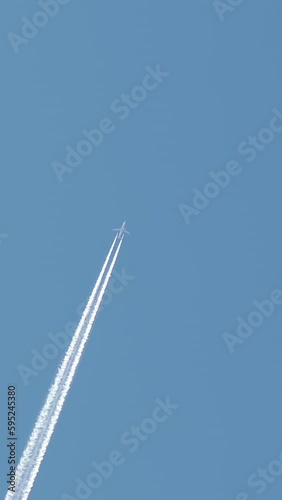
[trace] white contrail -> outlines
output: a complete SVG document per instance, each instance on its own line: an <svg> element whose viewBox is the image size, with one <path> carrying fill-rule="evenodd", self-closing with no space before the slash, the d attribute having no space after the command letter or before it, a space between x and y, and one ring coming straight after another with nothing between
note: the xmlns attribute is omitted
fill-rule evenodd
<svg viewBox="0 0 282 500"><path fill-rule="evenodd" d="M97 293L99 289L115 245L117 237L116 236L109 251L94 287L73 337L51 387L44 405L37 419L36 423L17 468L17 482L19 491L21 491L21 486L22 482L26 482L26 478L29 474L29 470L33 468L34 458L35 454L38 453L38 447L40 447L40 435L43 439L45 429L47 424L46 419L50 420L50 416L49 416L54 404L54 394L58 392L59 385L68 367L72 357L73 352L83 330L86 319L95 301ZM9 496L9 491L5 499L16 498L12 493L10 494L14 496Z"/></svg>
<svg viewBox="0 0 282 500"><path fill-rule="evenodd" d="M120 242L112 260L103 282L102 281L114 247L117 238L115 238L94 288L73 338L49 392L45 403L38 417L33 431L17 468L16 481L16 492L14 493L9 491L4 500L27 500L49 443L55 426L58 419L73 378L82 353L97 314L113 269L121 246L122 240Z"/></svg>
<svg viewBox="0 0 282 500"><path fill-rule="evenodd" d="M56 398L56 404L48 422L48 427L45 431L43 440L38 451L34 466L30 473L29 479L24 491L24 495L19 498L19 500L26 500L31 490L52 435L56 424L73 379L79 362L93 325L103 298L107 286L119 252L123 240L121 240L115 253L112 261L108 270L94 306L93 310L90 314L89 320L85 326L85 331L81 340L77 347L73 362L70 367L69 371L61 382L61 391Z"/></svg>

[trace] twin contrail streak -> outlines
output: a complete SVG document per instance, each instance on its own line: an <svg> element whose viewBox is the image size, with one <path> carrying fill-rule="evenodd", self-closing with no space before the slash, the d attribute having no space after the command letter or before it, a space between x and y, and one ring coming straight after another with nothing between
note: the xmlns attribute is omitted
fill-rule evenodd
<svg viewBox="0 0 282 500"><path fill-rule="evenodd" d="M17 468L16 475L16 483L15 494L9 490L4 500L27 500L37 475L64 403L69 390L86 343L95 320L119 253L122 242L122 237L112 258L112 254L118 237L116 237L110 249L77 328L63 360L59 368L53 383L49 391L45 402L41 410Z"/></svg>

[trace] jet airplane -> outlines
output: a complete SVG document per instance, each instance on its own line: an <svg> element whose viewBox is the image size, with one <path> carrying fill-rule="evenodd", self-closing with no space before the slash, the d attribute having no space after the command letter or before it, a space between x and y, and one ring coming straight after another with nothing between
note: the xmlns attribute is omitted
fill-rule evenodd
<svg viewBox="0 0 282 500"><path fill-rule="evenodd" d="M126 229L126 222L125 220L120 228L111 229L114 231L117 231L118 233L117 238L120 239L124 236L125 232L126 234L130 234Z"/></svg>

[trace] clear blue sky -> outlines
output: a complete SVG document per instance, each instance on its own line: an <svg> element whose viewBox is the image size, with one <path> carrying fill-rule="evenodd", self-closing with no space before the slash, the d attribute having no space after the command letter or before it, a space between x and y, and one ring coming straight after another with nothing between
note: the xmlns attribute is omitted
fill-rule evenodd
<svg viewBox="0 0 282 500"><path fill-rule="evenodd" d="M259 487L248 486L248 477L278 458L281 451L282 305L276 305L273 314L230 354L223 338L224 331L235 335L238 315L246 319L254 309L253 300L267 300L274 289L282 289L281 246L281 168L282 132L276 131L262 151L256 150L254 160L236 148L250 137L269 127L274 107L282 112L281 31L281 6L278 2L244 1L220 19L211 0L197 0L186 2L121 2L69 1L37 33L24 31L32 38L19 42L17 55L6 35L11 31L20 36L24 17L30 20L40 8L36 1L13 0L2 7L1 26L2 137L0 223L1 242L0 247L1 285L1 367L0 496L4 497L7 466L6 431L6 385L17 385L18 459L22 451L62 355L62 349L37 376L31 375L26 386L18 370L20 364L31 368L32 348L41 353L50 340L48 334L63 331L67 323L78 320L77 306L88 297L112 240L111 228L126 220L131 234L125 241L115 270L136 277L101 311L33 489L30 500L64 500L64 493L75 497L76 478L84 479L94 470L90 463L104 461L114 449L122 452L125 461L89 498L135 500L168 500L175 498L222 500L255 500ZM179 211L179 204L192 205L194 187L202 191L210 179L209 172L223 170L232 159L242 168L199 215L193 214L188 225ZM168 397L180 407L133 453L119 441L122 434L152 415L158 398ZM84 138L82 131L97 128L104 117L112 129L83 161L59 182L52 165L55 161L66 165L66 146L73 148ZM142 90L133 90L158 63L162 72L170 73L141 102ZM261 498L276 500L281 492L282 474L270 479ZM139 100L137 108L116 112L117 100L133 91Z"/></svg>

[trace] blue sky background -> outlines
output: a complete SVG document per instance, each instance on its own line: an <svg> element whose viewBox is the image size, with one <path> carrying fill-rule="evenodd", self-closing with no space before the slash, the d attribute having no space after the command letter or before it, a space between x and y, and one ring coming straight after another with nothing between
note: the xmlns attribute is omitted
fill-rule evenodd
<svg viewBox="0 0 282 500"><path fill-rule="evenodd" d="M178 498L234 500L242 490L253 500L259 495L246 484L249 476L278 457L282 450L281 415L282 340L282 306L277 306L274 314L230 355L221 335L226 331L236 334L236 316L246 317L254 308L251 302L268 298L273 289L282 288L281 247L281 133L250 163L236 151L239 144L269 124L274 106L282 111L281 30L281 4L277 1L244 2L220 20L210 0L183 2L118 2L71 1L15 55L6 34L11 31L20 34L23 15L30 19L39 8L37 1L12 0L1 9L2 108L1 214L0 232L9 234L0 244L1 288L1 444L0 449L1 499L4 495L7 466L6 431L6 386L17 385L18 458L22 452L63 352L25 385L17 370L20 363L31 368L32 348L42 352L50 332L59 333L69 321L78 321L77 306L89 295L112 240L110 229L127 220L131 236L126 238L116 268L136 277L102 311L91 337L30 497L31 500L62 499L65 492L75 497L75 477L84 480L92 470L91 462L105 460L113 449L120 449L127 460L88 498L150 500ZM65 146L75 147L82 138L81 130L95 128L104 116L113 119L116 129L60 184L50 164L56 160L64 163ZM202 191L211 171L223 170L228 160L237 160L244 169L199 216L193 216L187 226L178 208L180 203L191 205L195 186ZM152 414L156 399L169 396L180 408L133 454L119 444L122 433ZM171 74L122 122L111 110L111 103L143 80L147 65L158 65ZM277 500L282 488L281 474L259 498Z"/></svg>

